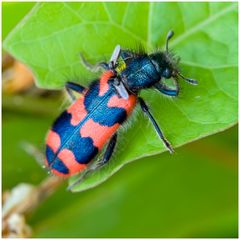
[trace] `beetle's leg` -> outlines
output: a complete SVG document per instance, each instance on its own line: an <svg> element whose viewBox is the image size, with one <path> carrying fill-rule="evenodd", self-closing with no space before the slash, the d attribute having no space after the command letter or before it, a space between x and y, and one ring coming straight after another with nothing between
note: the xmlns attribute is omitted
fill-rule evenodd
<svg viewBox="0 0 240 240"><path fill-rule="evenodd" d="M29 142L25 141L23 141L22 143L21 141L21 146L24 151L28 154L32 156L33 156L36 161L41 167L45 168L46 166L44 162L45 156L36 146Z"/></svg>
<svg viewBox="0 0 240 240"><path fill-rule="evenodd" d="M177 89L173 89L164 84L159 82L153 86L157 89L157 90L166 95L175 97L178 96L179 92L179 86L176 80L174 79L175 84L176 88Z"/></svg>
<svg viewBox="0 0 240 240"><path fill-rule="evenodd" d="M111 138L108 144L105 152L103 158L96 162L96 168L93 168L94 171L95 169L104 165L109 161L114 151L117 141L117 133L115 133Z"/></svg>
<svg viewBox="0 0 240 240"><path fill-rule="evenodd" d="M80 54L80 58L82 62L82 63L85 67L87 69L92 72L97 72L101 70L101 69L106 70L110 69L109 68L109 67L108 63L104 62L101 62L94 65L88 62L85 58L81 52Z"/></svg>
<svg viewBox="0 0 240 240"><path fill-rule="evenodd" d="M76 99L76 98L73 93L72 91L74 91L81 94L86 90L86 88L78 84L71 82L67 82L65 85L66 90L72 101L75 101Z"/></svg>
<svg viewBox="0 0 240 240"><path fill-rule="evenodd" d="M121 50L120 45L117 45L114 50L110 59L109 63L103 62L98 63L95 65L90 64L80 52L80 58L82 62L82 63L89 71L96 72L100 71L101 69L105 70L109 70L113 69L114 71L116 63L119 57Z"/></svg>
<svg viewBox="0 0 240 240"><path fill-rule="evenodd" d="M146 113L148 117L152 123L157 133L163 142L164 144L168 149L170 153L173 153L174 152L173 149L171 145L164 136L160 128L154 118L150 112L148 107L142 98L139 97L138 99L141 107L144 113Z"/></svg>
<svg viewBox="0 0 240 240"><path fill-rule="evenodd" d="M116 145L117 141L117 133L115 133L110 140L108 144L105 152L103 158L102 158L96 162L95 162L87 168L85 172L72 184L66 189L70 190L75 186L81 182L88 174L100 168L107 163L110 159L112 155Z"/></svg>

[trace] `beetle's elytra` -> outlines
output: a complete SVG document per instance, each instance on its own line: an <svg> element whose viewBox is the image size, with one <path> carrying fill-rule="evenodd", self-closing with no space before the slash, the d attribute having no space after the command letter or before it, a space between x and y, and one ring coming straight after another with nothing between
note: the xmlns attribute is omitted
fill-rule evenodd
<svg viewBox="0 0 240 240"><path fill-rule="evenodd" d="M117 96L111 84L113 80L114 75L112 71L105 71L100 80L93 82L87 90L83 93L81 97L72 104L67 110L63 112L53 125L51 130L47 138L47 160L53 172L58 175L65 176L73 175L86 168L88 163L92 160L105 144L112 136L126 119L135 106L137 99L135 95L131 94L127 100Z"/></svg>
<svg viewBox="0 0 240 240"><path fill-rule="evenodd" d="M178 82L178 76L192 84L197 84L196 80L185 78L179 71L178 66L178 62L168 50L168 41L174 35L171 30L167 37L166 50L149 54L120 49L120 45L116 47L113 53L109 63L102 62L92 67L82 56L83 63L89 68L94 71L103 67L104 71L99 80L92 82L88 88L86 88L75 83L69 82L66 85L66 89L73 101L72 105L57 118L48 134L46 142L46 165L50 168L51 172L59 176L70 176L85 170L85 173L73 185L80 182L86 174L104 165L110 159L115 147L117 140L117 131L134 109L137 103L139 103L143 111L149 118L159 136L168 150L172 153L173 149L164 136L161 130L148 108L143 99L137 96L141 89L154 88L158 90L163 94L169 96L177 96L179 91ZM92 161L107 142L108 144L102 158L97 161ZM168 87L161 79L167 79L172 78L175 84L175 88ZM76 100L71 91L79 92L82 95Z"/></svg>

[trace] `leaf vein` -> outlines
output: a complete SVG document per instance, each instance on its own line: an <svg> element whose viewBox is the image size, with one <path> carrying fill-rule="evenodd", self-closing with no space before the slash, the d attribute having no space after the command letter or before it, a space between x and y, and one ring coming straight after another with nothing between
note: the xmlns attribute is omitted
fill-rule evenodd
<svg viewBox="0 0 240 240"><path fill-rule="evenodd" d="M171 45L171 46L175 46L176 45L187 38L191 35L198 31L198 30L203 28L208 24L215 21L216 20L220 17L221 17L226 14L230 12L230 11L236 7L236 6L237 5L233 4L228 7L214 15L211 16L200 23L199 23L187 31L185 32L181 35L172 40Z"/></svg>

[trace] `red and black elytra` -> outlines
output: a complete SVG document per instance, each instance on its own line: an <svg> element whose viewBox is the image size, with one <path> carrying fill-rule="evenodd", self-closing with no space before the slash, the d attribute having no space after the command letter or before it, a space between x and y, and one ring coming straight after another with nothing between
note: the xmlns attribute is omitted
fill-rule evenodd
<svg viewBox="0 0 240 240"><path fill-rule="evenodd" d="M88 88L82 86L72 82L66 83L66 89L73 101L72 105L57 118L48 134L46 141L46 164L53 174L66 177L71 176L85 170L78 180L69 187L69 190L78 183L90 172L102 166L108 162L112 155L117 141L117 130L131 114L137 103L139 103L144 113L148 116L154 127L158 135L168 150L172 153L173 150L170 144L166 139L157 123L153 117L143 99L138 96L140 90L147 88L155 88L163 94L170 96L177 96L179 91L178 82L178 76L192 84L197 84L196 80L186 78L180 73L177 64L179 63L168 50L168 41L174 35L171 30L167 35L166 51L159 51L149 55L142 52L135 52L128 50L122 50L118 44L115 49L109 63L102 62L94 66L91 65L81 56L83 64L88 68L95 71L101 68L105 70L99 80L92 82ZM172 78L175 84L175 88L170 88L160 80ZM102 149L107 142L108 144L102 158L93 162L93 160ZM80 93L80 97L76 100L72 92L73 91Z"/></svg>
<svg viewBox="0 0 240 240"><path fill-rule="evenodd" d="M47 145L46 153L47 157L47 164L53 173L60 176L70 176L79 172L86 168L91 161L109 140L134 109L137 99L134 94L129 95L129 99L125 99L118 96L112 88L111 81L113 81L114 73L110 70L103 73L100 80L92 83L88 89L81 90L82 96L75 101L69 108L60 115L53 125L49 133L46 141Z"/></svg>

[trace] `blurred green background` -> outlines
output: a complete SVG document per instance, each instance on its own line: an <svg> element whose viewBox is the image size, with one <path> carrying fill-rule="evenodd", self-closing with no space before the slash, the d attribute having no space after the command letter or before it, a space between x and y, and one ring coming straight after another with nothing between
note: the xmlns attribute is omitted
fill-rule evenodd
<svg viewBox="0 0 240 240"><path fill-rule="evenodd" d="M237 170L238 130L235 126L228 130L192 143L177 149L173 157L168 153L145 158L127 165L104 183L97 187L83 192L74 194L66 191L67 182L27 218L28 223L33 229L33 237L238 237L238 175ZM41 91L30 85L27 90L9 92L9 88L3 92L3 103L2 136L3 148L2 177L3 191L9 189L22 182L37 184L48 175L21 147L21 142L28 141L43 149L45 135L53 120L57 116L64 101L63 93L57 92ZM3 3L3 39L9 32L32 7L35 3Z"/></svg>

